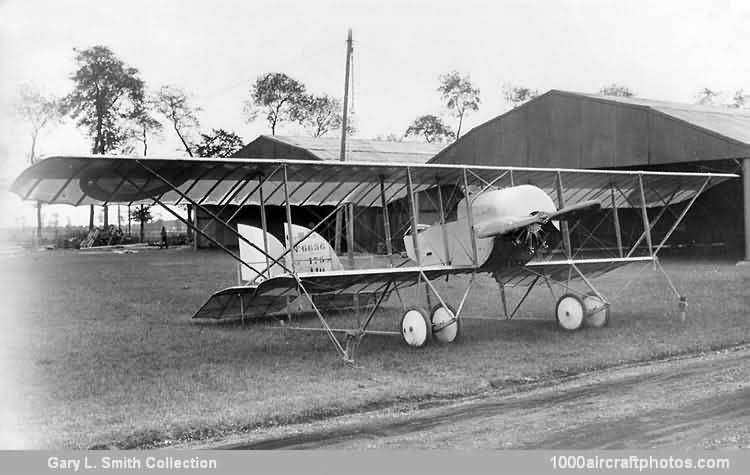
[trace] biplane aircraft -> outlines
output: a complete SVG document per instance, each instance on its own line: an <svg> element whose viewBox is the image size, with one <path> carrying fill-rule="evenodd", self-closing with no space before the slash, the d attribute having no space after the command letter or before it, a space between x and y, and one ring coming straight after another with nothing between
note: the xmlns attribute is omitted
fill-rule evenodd
<svg viewBox="0 0 750 475"><path fill-rule="evenodd" d="M241 269L239 285L216 291L194 315L194 319L257 318L288 308L290 300L303 299L322 324L317 330L326 332L339 356L350 362L361 339L368 333L397 334L410 346L421 347L432 339L449 344L457 339L467 298L478 274L488 273L498 282L506 317L511 319L538 281L545 283L556 301L553 312L559 326L567 331L606 325L611 303L593 284L594 278L630 263L651 264L663 273L683 312L687 303L661 267L658 254L700 194L708 188L736 174L557 169L424 164L416 165L352 162L251 159L168 159L103 156L50 156L25 169L10 189L26 200L77 205L119 203L161 205L189 227L232 257ZM346 267L319 232L338 212L375 207L382 213L386 262L366 269ZM617 242L615 248L591 255L586 244L597 241L593 233L573 247L570 232L579 226L581 213L597 209L612 220ZM236 253L169 205L191 205L237 238L240 252ZM409 212L409 228L403 236L407 259L395 263L388 205L403 199ZM395 291L403 308L399 328L389 333L368 328L382 302ZM331 328L326 317L339 301L366 302L367 311L352 329ZM624 246L618 210L626 208L639 212L642 224L639 239ZM428 190L437 190L438 221L431 225L419 224L417 195ZM329 206L332 211L308 228L292 222L292 207ZM450 303L438 288L438 279L464 273L461 300ZM686 202L660 240L654 243L653 229L671 205ZM283 235L270 233L266 210L268 206L284 207L286 217ZM232 223L245 205L258 205L261 227ZM418 302L403 302L399 290L414 285L431 307ZM504 289L525 286L524 295L509 312ZM443 198L444 190L451 189L457 198L448 210ZM228 220L220 216L230 204L238 209ZM552 287L563 290L559 297Z"/></svg>

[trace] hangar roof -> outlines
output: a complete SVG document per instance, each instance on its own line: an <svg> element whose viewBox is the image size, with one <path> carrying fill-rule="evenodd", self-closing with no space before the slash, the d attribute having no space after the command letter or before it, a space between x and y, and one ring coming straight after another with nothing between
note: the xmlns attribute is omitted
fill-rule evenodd
<svg viewBox="0 0 750 475"><path fill-rule="evenodd" d="M236 157L259 158L297 158L301 154L309 159L330 160L338 160L340 156L340 137L275 136L261 135L234 155ZM390 163L425 163L442 149L446 144L436 144L413 142L395 142L379 140L347 138L347 160Z"/></svg>
<svg viewBox="0 0 750 475"><path fill-rule="evenodd" d="M596 94L578 93L552 90L553 92L583 96L596 100L624 104L651 109L721 135L727 138L750 146L750 109L740 109L717 106L709 106L661 101L631 97L621 97Z"/></svg>
<svg viewBox="0 0 750 475"><path fill-rule="evenodd" d="M431 163L514 166L578 168L619 168L659 166L720 161L726 163L750 156L750 110L677 103L637 98L629 98L555 90L551 90L474 128L430 159Z"/></svg>

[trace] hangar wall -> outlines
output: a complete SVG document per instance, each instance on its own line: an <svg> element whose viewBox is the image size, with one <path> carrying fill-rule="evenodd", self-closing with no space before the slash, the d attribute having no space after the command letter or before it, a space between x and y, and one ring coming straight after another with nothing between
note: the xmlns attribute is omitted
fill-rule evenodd
<svg viewBox="0 0 750 475"><path fill-rule="evenodd" d="M553 90L475 128L431 159L431 163L568 168L613 168L663 170L741 172L741 164L750 157L750 112L630 98L618 98ZM743 218L743 208L750 208L750 184L743 189L740 180L720 186L700 199L685 221L688 231L681 233L683 240L707 246L721 244L732 255L741 254L744 240L746 259L750 258L750 236L737 224L746 221L744 229L750 229L750 222ZM707 224L715 230L710 233L703 229ZM707 209L719 210L714 213L705 213Z"/></svg>

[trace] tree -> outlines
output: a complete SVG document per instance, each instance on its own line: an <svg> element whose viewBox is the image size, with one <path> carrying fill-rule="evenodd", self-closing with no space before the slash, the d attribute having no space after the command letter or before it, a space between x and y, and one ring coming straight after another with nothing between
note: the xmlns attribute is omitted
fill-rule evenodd
<svg viewBox="0 0 750 475"><path fill-rule="evenodd" d="M194 157L188 142L191 132L200 126L197 114L203 110L199 107L190 104L191 99L185 91L173 85L167 85L161 87L156 96L155 101L155 106L158 112L165 116L170 122L189 156Z"/></svg>
<svg viewBox="0 0 750 475"><path fill-rule="evenodd" d="M238 135L230 131L226 131L223 129L212 129L212 134L205 134L201 133L201 141L196 147L196 153L201 157L229 157L241 149L244 145L243 139Z"/></svg>
<svg viewBox="0 0 750 475"><path fill-rule="evenodd" d="M703 105L713 105L716 98L720 95L718 91L712 90L708 88L703 88L696 93L696 103Z"/></svg>
<svg viewBox="0 0 750 475"><path fill-rule="evenodd" d="M502 87L502 91L505 101L513 105L514 109L522 104L539 96L539 91L522 86L518 86L510 84L504 84Z"/></svg>
<svg viewBox="0 0 750 475"><path fill-rule="evenodd" d="M419 136L423 137L425 141L429 143L455 140L455 134L449 126L443 123L443 121L437 116L430 114L417 117L407 129L404 135L407 137L412 136Z"/></svg>
<svg viewBox="0 0 750 475"><path fill-rule="evenodd" d="M634 95L632 90L626 86L613 83L613 84L606 86L602 87L599 92L601 94L610 96L627 97L633 97Z"/></svg>
<svg viewBox="0 0 750 475"><path fill-rule="evenodd" d="M160 137L163 129L163 125L151 115L151 109L155 107L156 103L154 98L147 98L144 96L141 100L134 104L134 108L130 119L132 123L130 133L133 140L140 142L143 146L143 157L147 156L148 152L148 141L149 135Z"/></svg>
<svg viewBox="0 0 750 475"><path fill-rule="evenodd" d="M736 91L733 97L731 102L730 107L735 108L745 108L750 100L750 95L744 93L744 89L741 89Z"/></svg>
<svg viewBox="0 0 750 475"><path fill-rule="evenodd" d="M481 102L479 95L481 91L473 86L468 75L462 77L456 70L439 76L440 85L438 88L446 107L459 121L455 139L459 138L465 114L470 111L477 111Z"/></svg>
<svg viewBox="0 0 750 475"><path fill-rule="evenodd" d="M141 205L131 210L131 219L140 223L140 242L144 242L144 225L153 219L150 209L150 207L142 204Z"/></svg>
<svg viewBox="0 0 750 475"><path fill-rule="evenodd" d="M74 49L78 68L71 78L75 84L73 90L64 100L65 108L77 122L78 126L84 128L93 142L92 154L105 154L125 144L129 137L124 121L133 114L134 104L143 100L144 84L137 69L128 66L107 47L99 45L84 50ZM90 209L89 229L93 229L93 204ZM104 225L108 226L108 217L105 204Z"/></svg>
<svg viewBox="0 0 750 475"><path fill-rule="evenodd" d="M283 73L268 73L257 78L251 89L251 99L245 102L245 110L248 122L255 120L258 113L264 113L271 129L272 135L275 135L276 127L282 122L298 122L300 117L300 108L305 98L305 85Z"/></svg>
<svg viewBox="0 0 750 475"><path fill-rule="evenodd" d="M37 89L27 83L19 89L19 94L18 99L15 105L15 113L22 120L28 124L31 141L29 157L29 162L33 164L36 160L37 156L37 145L40 134L44 128L59 123L63 115L64 115L59 100L53 96L43 96ZM42 203L38 201L36 206L37 222L36 233L37 243L41 242L42 230Z"/></svg>
<svg viewBox="0 0 750 475"><path fill-rule="evenodd" d="M695 95L696 103L707 106L717 106L735 109L746 108L750 100L750 95L744 93L743 89L736 90L734 93L727 91L718 90L707 88L701 88Z"/></svg>
<svg viewBox="0 0 750 475"><path fill-rule="evenodd" d="M29 162L33 164L36 160L37 156L37 145L40 134L44 128L59 123L64 115L61 107L60 100L52 96L44 96L33 86L28 83L20 87L18 95L18 99L15 105L15 114L22 120L28 124L31 143L29 157Z"/></svg>
<svg viewBox="0 0 750 475"><path fill-rule="evenodd" d="M95 46L85 50L75 49L78 69L71 78L74 82L74 89L65 99L66 108L77 121L77 125L85 128L93 140L92 153L103 154L115 149L128 139L122 122L132 116L135 104L143 100L144 84L138 75L138 70L126 65L106 46Z"/></svg>
<svg viewBox="0 0 750 475"><path fill-rule="evenodd" d="M151 109L155 107L155 98L144 95L139 101L134 104L134 108L130 117L129 135L132 141L139 142L143 145L143 149L142 153L145 158L148 153L149 136L161 137L163 128L163 125L151 115ZM120 148L120 152L127 155L134 153L134 147L129 140L126 146ZM127 225L128 235L130 237L132 216L130 203L127 207ZM118 222L118 230L120 227L121 207L117 204Z"/></svg>
<svg viewBox="0 0 750 475"><path fill-rule="evenodd" d="M340 101L325 94L321 96L309 95L301 96L298 106L295 111L296 117L303 126L315 137L321 137L331 131L335 131L341 128L343 120L341 112L342 106ZM347 128L347 133L350 134L352 129L348 123Z"/></svg>

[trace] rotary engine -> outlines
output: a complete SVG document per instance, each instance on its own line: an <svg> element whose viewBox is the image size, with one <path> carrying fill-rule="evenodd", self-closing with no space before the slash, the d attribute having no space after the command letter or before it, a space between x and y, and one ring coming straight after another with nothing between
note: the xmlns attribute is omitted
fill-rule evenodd
<svg viewBox="0 0 750 475"><path fill-rule="evenodd" d="M510 234L510 241L512 248L511 257L515 262L513 263L522 265L532 259L537 252L542 251L548 248L547 239L549 233L549 229L545 230L543 224L539 223L533 223Z"/></svg>

